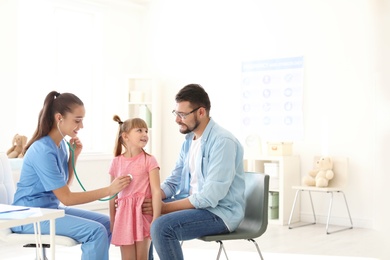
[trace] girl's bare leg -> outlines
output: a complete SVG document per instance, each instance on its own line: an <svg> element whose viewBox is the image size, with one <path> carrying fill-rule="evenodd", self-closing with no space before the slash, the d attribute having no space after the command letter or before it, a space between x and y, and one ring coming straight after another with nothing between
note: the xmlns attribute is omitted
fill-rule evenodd
<svg viewBox="0 0 390 260"><path fill-rule="evenodd" d="M150 239L146 238L142 241L139 241L135 243L136 248L136 252L137 260L148 260L149 251L150 243L151 243Z"/></svg>
<svg viewBox="0 0 390 260"><path fill-rule="evenodd" d="M120 259L125 260L136 260L137 258L136 252L136 248L135 244L131 245L124 245L120 246L121 254L122 258Z"/></svg>

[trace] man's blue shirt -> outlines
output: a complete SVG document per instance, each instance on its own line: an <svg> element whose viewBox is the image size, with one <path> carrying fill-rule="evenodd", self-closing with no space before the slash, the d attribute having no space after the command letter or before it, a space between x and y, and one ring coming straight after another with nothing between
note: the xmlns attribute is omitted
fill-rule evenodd
<svg viewBox="0 0 390 260"><path fill-rule="evenodd" d="M221 218L228 227L230 231L234 231L238 227L244 216L245 207L244 192L245 188L243 162L243 148L239 141L228 131L220 126L211 118L202 135L201 144L201 163L202 172L197 176L198 182L198 192L189 196L190 184L189 152L194 135L194 133L190 133L186 135L185 140L182 146L179 158L171 175L162 183L161 187L167 198L173 197L179 199L188 197L191 203L195 208L208 210Z"/></svg>

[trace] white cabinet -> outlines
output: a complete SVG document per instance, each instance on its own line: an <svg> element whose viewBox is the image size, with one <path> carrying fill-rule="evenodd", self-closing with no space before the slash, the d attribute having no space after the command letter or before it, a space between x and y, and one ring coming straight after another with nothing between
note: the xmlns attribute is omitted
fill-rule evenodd
<svg viewBox="0 0 390 260"><path fill-rule="evenodd" d="M126 78L126 112L127 118L122 118L122 120L126 120L128 118L133 118L138 117L144 119L148 125L149 131L149 141L144 150L156 157L157 161L160 161L161 141L161 132L158 128L161 124L161 111L160 90L156 80L146 76L142 76L128 75Z"/></svg>
<svg viewBox="0 0 390 260"><path fill-rule="evenodd" d="M300 157L296 155L291 155L289 156L262 156L257 158L245 160L245 171L265 173L270 175L270 184L269 189L270 193L269 206L269 223L284 225L287 225L295 194L295 192L292 188L292 186L300 184ZM292 221L294 222L299 221L299 211L300 205L298 201L297 203L295 212ZM272 171L269 173L265 172L266 165L270 163L276 165L277 172L274 172L275 168L271 167ZM275 199L277 200L277 204L275 204Z"/></svg>

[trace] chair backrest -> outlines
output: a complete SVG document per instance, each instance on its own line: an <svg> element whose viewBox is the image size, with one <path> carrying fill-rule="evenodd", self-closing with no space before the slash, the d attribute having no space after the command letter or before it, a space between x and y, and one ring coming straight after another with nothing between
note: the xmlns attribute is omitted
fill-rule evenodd
<svg viewBox="0 0 390 260"><path fill-rule="evenodd" d="M11 204L13 201L15 190L15 185L13 179L11 167L10 162L6 154L4 153L0 153L0 203L5 204Z"/></svg>
<svg viewBox="0 0 390 260"><path fill-rule="evenodd" d="M11 167L10 162L6 154L4 153L0 153L0 203L3 204L12 204L14 196L15 191L15 187L13 179ZM4 229L0 229L0 241L7 241L7 237L11 232L12 231L8 228Z"/></svg>
<svg viewBox="0 0 390 260"><path fill-rule="evenodd" d="M256 238L265 232L267 228L268 224L268 207L269 185L269 175L261 173L249 172L245 172L245 198L246 202L245 215L243 220L239 226L238 230L242 229L249 230L253 231L254 234L252 238Z"/></svg>
<svg viewBox="0 0 390 260"><path fill-rule="evenodd" d="M349 162L348 157L336 156L330 156L332 160L333 164L333 168L334 176L329 182L328 187L333 187L342 188L346 186L348 182L349 168ZM314 159L314 166L318 160L321 156L315 156Z"/></svg>

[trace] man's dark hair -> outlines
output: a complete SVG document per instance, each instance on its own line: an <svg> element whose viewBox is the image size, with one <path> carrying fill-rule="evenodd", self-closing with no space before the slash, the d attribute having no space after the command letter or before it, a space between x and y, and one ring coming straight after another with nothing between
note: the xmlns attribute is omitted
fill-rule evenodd
<svg viewBox="0 0 390 260"><path fill-rule="evenodd" d="M210 100L208 95L207 93L201 85L197 84L188 84L179 91L176 96L175 99L177 103L181 102L186 101L190 102L192 108L194 109L199 107L203 107L206 109L207 113L209 113L211 106Z"/></svg>

